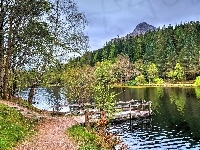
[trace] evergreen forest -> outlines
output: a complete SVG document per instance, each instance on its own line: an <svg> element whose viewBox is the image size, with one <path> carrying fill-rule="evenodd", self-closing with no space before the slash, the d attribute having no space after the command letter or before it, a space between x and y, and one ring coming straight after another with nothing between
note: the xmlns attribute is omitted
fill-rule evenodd
<svg viewBox="0 0 200 150"><path fill-rule="evenodd" d="M95 66L97 62L110 61L113 63L119 63L117 64L121 69L120 74L124 74L121 79L117 80L122 82L123 84L126 83L133 85L137 82L141 84L142 83L152 83L152 82L157 84L167 82L174 83L178 83L182 82L186 83L192 83L199 74L200 64L200 21L195 22L191 21L192 22L181 23L178 25L173 26L171 25L160 27L153 31L149 31L144 34L139 34L135 36L128 34L124 37L119 37L112 40L106 43L104 47L97 50L85 53L83 56L72 59L69 61L68 66L81 66L86 65Z"/></svg>

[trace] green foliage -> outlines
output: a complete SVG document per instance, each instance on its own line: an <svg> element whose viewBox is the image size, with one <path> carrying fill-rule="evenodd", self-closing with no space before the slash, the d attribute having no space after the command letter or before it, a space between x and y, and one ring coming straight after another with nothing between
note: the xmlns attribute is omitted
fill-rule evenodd
<svg viewBox="0 0 200 150"><path fill-rule="evenodd" d="M67 134L77 141L79 145L79 150L113 150L113 147L122 142L117 137L110 133L106 132L105 127L105 123L104 119L100 119L93 129L89 128L86 128L80 125L76 125L71 127L67 130ZM124 149L125 150L128 148Z"/></svg>
<svg viewBox="0 0 200 150"><path fill-rule="evenodd" d="M72 0L33 0L31 1L27 0L23 1L17 0L18 1L3 0L1 2L0 9L5 11L5 13L1 13L0 26L0 64L1 64L0 68L5 68L0 70L0 93L0 97L7 99L7 94L15 95L17 91L26 88L31 87L29 96L31 101L34 94L33 90L39 85L42 86L49 86L49 81L54 83L61 78L55 78L55 73L57 70L51 68L53 67L57 68L57 64L65 62L70 53L76 54L80 54L88 48L88 37L83 32L87 24L87 21L84 14L78 11L77 3ZM2 49L2 45L7 45L6 49ZM49 79L48 76L52 77L53 74L54 78ZM54 74L50 72L54 70Z"/></svg>
<svg viewBox="0 0 200 150"><path fill-rule="evenodd" d="M175 75L173 70L170 70L167 75L167 77L173 80L175 80Z"/></svg>
<svg viewBox="0 0 200 150"><path fill-rule="evenodd" d="M93 86L94 90L93 88L94 94L94 100L97 105L98 110L99 109L107 112L109 116L112 116L115 110L114 107L116 103L116 98L117 94L115 92L111 92L111 89L109 85L106 86L100 83L97 83Z"/></svg>
<svg viewBox="0 0 200 150"><path fill-rule="evenodd" d="M180 63L176 63L176 65L174 69L176 69L174 71L174 75L175 75L177 80L179 80L183 79L184 75L184 73L183 68Z"/></svg>
<svg viewBox="0 0 200 150"><path fill-rule="evenodd" d="M141 85L146 83L146 81L144 75L140 75L135 78L136 85Z"/></svg>
<svg viewBox="0 0 200 150"><path fill-rule="evenodd" d="M199 86L200 86L200 76L199 76L197 77L196 78L194 84L194 85Z"/></svg>
<svg viewBox="0 0 200 150"><path fill-rule="evenodd" d="M157 77L158 73L158 70L155 64L153 63L151 63L146 66L147 78L148 76L149 83L153 81L153 79Z"/></svg>
<svg viewBox="0 0 200 150"><path fill-rule="evenodd" d="M94 100L96 103L98 108L107 112L108 112L109 115L112 115L114 111L114 107L116 102L116 96L117 94L115 92L111 92L112 86L114 84L116 80L115 76L114 71L115 66L109 61L107 61L97 64L94 74L95 82L93 86L93 95Z"/></svg>
<svg viewBox="0 0 200 150"><path fill-rule="evenodd" d="M62 77L62 81L64 85L66 93L66 96L69 101L72 101L78 103L85 103L89 101L92 97L92 87L94 83L94 71L92 67L86 66L81 67L69 68L68 68L66 72L63 73Z"/></svg>
<svg viewBox="0 0 200 150"><path fill-rule="evenodd" d="M167 75L167 76L173 80L173 81L177 81L175 80L179 81L183 79L184 75L183 67L182 67L180 63L176 63L176 67L175 65L174 70L170 70Z"/></svg>
<svg viewBox="0 0 200 150"><path fill-rule="evenodd" d="M153 79L153 83L158 84L164 84L164 80L161 78L156 77L156 78Z"/></svg>
<svg viewBox="0 0 200 150"><path fill-rule="evenodd" d="M96 64L96 68L94 72L95 79L97 83L100 82L106 86L107 85L111 85L115 83L117 79L116 78L116 70L117 66L110 61L104 61L100 63L98 63Z"/></svg>
<svg viewBox="0 0 200 150"><path fill-rule="evenodd" d="M100 150L99 146L96 144L95 140L98 138L97 135L88 131L87 130L85 127L78 125L74 125L76 126L73 126L67 130L68 135L70 136L78 142L80 147L79 146L79 150Z"/></svg>
<svg viewBox="0 0 200 150"><path fill-rule="evenodd" d="M34 124L29 120L28 120L21 114L17 111L4 105L0 104L0 143L0 150L4 150L9 149L15 145L16 143L20 141L26 136L33 133L31 130L32 129Z"/></svg>
<svg viewBox="0 0 200 150"><path fill-rule="evenodd" d="M130 80L128 83L129 86L135 86L137 82L135 81L137 80Z"/></svg>
<svg viewBox="0 0 200 150"><path fill-rule="evenodd" d="M111 115L114 110L113 108L115 104L116 93L112 92L111 91L113 85L116 81L116 77L115 70L116 66L109 61L103 61L105 62L97 63L95 67L85 66L80 67L68 68L67 69L63 74L62 79L63 84L64 82L66 93L67 99L76 103L82 104L93 101L97 104L97 108L98 108L107 112Z"/></svg>
<svg viewBox="0 0 200 150"><path fill-rule="evenodd" d="M200 87L195 87L195 92L196 96L200 101Z"/></svg>

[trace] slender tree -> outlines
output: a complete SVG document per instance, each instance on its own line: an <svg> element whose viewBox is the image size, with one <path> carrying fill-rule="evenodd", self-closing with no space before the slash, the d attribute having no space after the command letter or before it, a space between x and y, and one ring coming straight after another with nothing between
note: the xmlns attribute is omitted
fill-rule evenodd
<svg viewBox="0 0 200 150"><path fill-rule="evenodd" d="M26 81L28 87L31 87L29 97L29 102L31 103L34 93L35 87L44 83L42 80L46 81L45 76L45 71L54 66L55 67L68 56L72 52L80 53L82 51L87 49L87 45L88 37L84 35L83 31L87 22L83 13L78 12L77 4L70 0L57 0L53 1L41 0L17 0L13 1L7 0L3 1L1 0L1 10L0 18L1 16L0 39L0 49L1 53L0 58L0 90L1 96L6 99L8 94L14 95L19 87L23 87L23 83L21 79L18 75L19 72L23 72L25 70L29 70L33 75L33 80Z"/></svg>

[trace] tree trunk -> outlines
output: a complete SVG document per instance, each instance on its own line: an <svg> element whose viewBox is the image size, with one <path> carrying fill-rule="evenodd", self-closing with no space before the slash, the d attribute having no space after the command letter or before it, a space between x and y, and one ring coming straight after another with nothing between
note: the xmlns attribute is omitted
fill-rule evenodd
<svg viewBox="0 0 200 150"><path fill-rule="evenodd" d="M2 30L0 28L0 98L4 97L3 96L3 81L4 71L3 67L4 61L4 56L3 41L3 37L1 33Z"/></svg>
<svg viewBox="0 0 200 150"><path fill-rule="evenodd" d="M8 97L8 80L9 74L10 64L10 60L12 45L12 39L11 41L12 33L12 27L13 21L11 16L9 26L9 33L8 44L7 53L6 53L7 55L6 59L5 72L3 82L3 99L7 99Z"/></svg>
<svg viewBox="0 0 200 150"><path fill-rule="evenodd" d="M11 91L11 95L14 96L16 94L17 90L17 77L16 73L14 69L12 69L13 77L12 87Z"/></svg>
<svg viewBox="0 0 200 150"><path fill-rule="evenodd" d="M4 50L3 43L4 45L3 30L4 15L3 4L3 0L1 0L0 9L1 7L0 18L0 98L4 97L3 96L3 81L4 71L3 67L4 61Z"/></svg>
<svg viewBox="0 0 200 150"><path fill-rule="evenodd" d="M33 84L30 89L28 97L28 104L31 105L32 105L33 101L33 99L35 92L36 84Z"/></svg>

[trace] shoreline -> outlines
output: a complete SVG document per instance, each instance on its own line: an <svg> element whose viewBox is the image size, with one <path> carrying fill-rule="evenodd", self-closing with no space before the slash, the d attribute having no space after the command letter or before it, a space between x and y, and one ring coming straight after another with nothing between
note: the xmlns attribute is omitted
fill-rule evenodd
<svg viewBox="0 0 200 150"><path fill-rule="evenodd" d="M192 88L199 87L199 86L192 84L187 83L177 84L166 83L164 84L149 84L137 85L133 86L123 85L114 85L113 87L121 88L119 87L123 88L121 87L128 88L139 88L154 87L177 87L184 88L184 87L188 88Z"/></svg>

